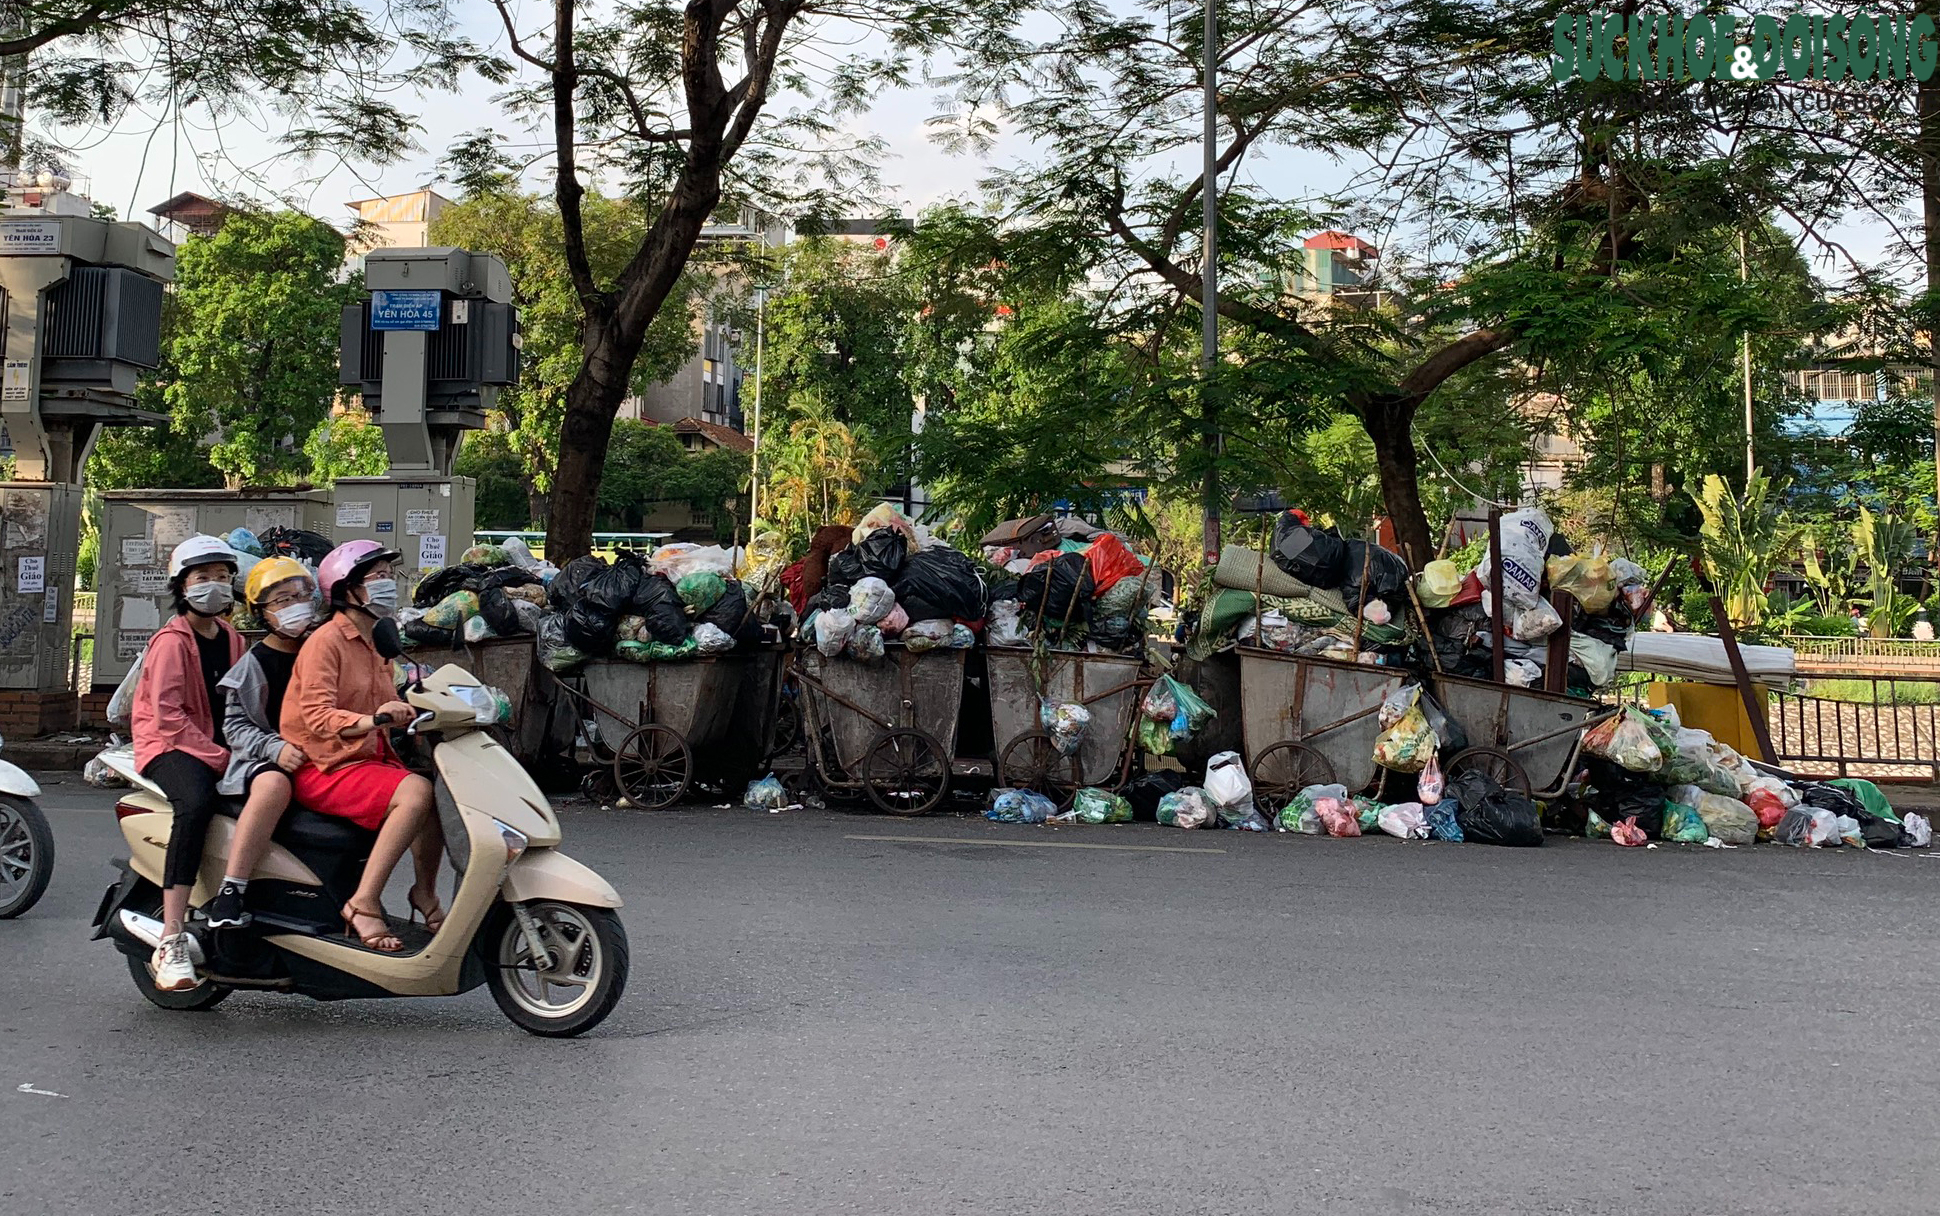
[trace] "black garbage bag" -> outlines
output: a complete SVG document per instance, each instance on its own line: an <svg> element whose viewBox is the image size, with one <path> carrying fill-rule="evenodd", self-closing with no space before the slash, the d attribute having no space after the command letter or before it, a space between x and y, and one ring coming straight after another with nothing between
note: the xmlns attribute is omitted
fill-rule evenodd
<svg viewBox="0 0 1940 1216"><path fill-rule="evenodd" d="M1016 601L1020 598L1020 581L1014 576L1006 574L990 580L987 586L986 606L1004 600Z"/></svg>
<svg viewBox="0 0 1940 1216"><path fill-rule="evenodd" d="M1346 575L1347 547L1334 530L1324 531L1300 523L1291 514L1283 513L1276 520L1270 555L1276 566L1292 577L1313 587L1331 589L1341 587Z"/></svg>
<svg viewBox="0 0 1940 1216"><path fill-rule="evenodd" d="M574 558L556 575L549 588L549 601L554 608L562 611L570 607L579 599L585 587L591 580L607 570L608 566L604 559L591 555Z"/></svg>
<svg viewBox="0 0 1940 1216"><path fill-rule="evenodd" d="M611 653L617 644L618 614L603 609L583 597L565 612L565 633L567 642L581 653L591 656L603 656Z"/></svg>
<svg viewBox="0 0 1940 1216"><path fill-rule="evenodd" d="M516 566L507 566L495 568L483 567L475 582L476 588L481 589L490 587L507 588L523 586L542 585L543 581L529 570Z"/></svg>
<svg viewBox="0 0 1940 1216"><path fill-rule="evenodd" d="M1588 779L1583 801L1611 826L1633 816L1648 839L1661 839L1664 825L1667 789L1652 775L1634 773L1600 757L1586 757Z"/></svg>
<svg viewBox="0 0 1940 1216"><path fill-rule="evenodd" d="M522 632L517 612L511 599L501 586L485 586L477 592L480 602L480 615L495 635L499 637L512 637Z"/></svg>
<svg viewBox="0 0 1940 1216"><path fill-rule="evenodd" d="M907 543L902 534L893 528L880 528L858 544L845 551L855 553L864 577L877 577L893 587L910 556ZM831 558L831 573L835 563Z"/></svg>
<svg viewBox="0 0 1940 1216"><path fill-rule="evenodd" d="M460 649L460 635L454 630L438 628L427 624L421 620L414 620L404 626L402 631L405 637L415 645L451 650Z"/></svg>
<svg viewBox="0 0 1940 1216"><path fill-rule="evenodd" d="M1438 739L1440 754L1452 757L1470 746L1470 740L1461 724L1451 717L1440 702L1424 687L1417 702Z"/></svg>
<svg viewBox="0 0 1940 1216"><path fill-rule="evenodd" d="M314 568L337 546L330 539L313 532L277 526L267 529L258 538L266 555L292 557L305 562Z"/></svg>
<svg viewBox="0 0 1940 1216"><path fill-rule="evenodd" d="M1836 815L1848 816L1860 821L1863 825L1869 814L1856 796L1844 788L1830 785L1812 784L1801 787L1801 802L1807 807L1829 811Z"/></svg>
<svg viewBox="0 0 1940 1216"><path fill-rule="evenodd" d="M762 623L750 609L742 584L738 581L728 580L725 593L710 609L697 617L695 624L712 624L733 637L738 645L757 643L762 639Z"/></svg>
<svg viewBox="0 0 1940 1216"><path fill-rule="evenodd" d="M1383 600L1397 621L1405 620L1407 615L1406 587L1411 575L1408 565L1400 556L1376 545L1356 539L1345 542L1344 577L1338 589L1350 612L1358 613L1362 604L1361 587L1363 564L1367 567L1367 600Z"/></svg>
<svg viewBox="0 0 1940 1216"><path fill-rule="evenodd" d="M1085 640L1112 651L1122 652L1134 649L1142 641L1143 633L1133 618L1122 616L1099 617L1091 623Z"/></svg>
<svg viewBox="0 0 1940 1216"><path fill-rule="evenodd" d="M1159 803L1164 796L1187 787L1192 779L1184 772L1156 771L1137 778L1124 788L1123 795L1131 805L1135 822L1156 822Z"/></svg>
<svg viewBox="0 0 1940 1216"><path fill-rule="evenodd" d="M1519 847L1542 846L1544 838L1539 809L1533 800L1506 790L1488 774L1476 769L1460 771L1450 782L1448 793L1458 801L1457 821L1467 842Z"/></svg>
<svg viewBox="0 0 1940 1216"><path fill-rule="evenodd" d="M1590 808L1587 802L1579 798L1564 797L1553 800L1544 807L1541 819L1542 826L1546 832L1580 837L1587 835L1587 821Z"/></svg>
<svg viewBox="0 0 1940 1216"><path fill-rule="evenodd" d="M1633 624L1633 616L1626 600L1618 595L1604 612L1593 615L1584 610L1580 602L1572 601L1573 607L1571 628L1573 633L1581 633L1610 645L1620 653L1627 649L1628 636Z"/></svg>
<svg viewBox="0 0 1940 1216"><path fill-rule="evenodd" d="M938 546L908 555L892 588L911 621L941 619L980 620L985 612L985 588L976 566L969 557L951 548Z"/></svg>
<svg viewBox="0 0 1940 1216"><path fill-rule="evenodd" d="M641 616L654 640L669 645L679 645L689 636L689 625L675 583L664 575L643 571L633 585L632 593L623 608L625 613Z"/></svg>
<svg viewBox="0 0 1940 1216"><path fill-rule="evenodd" d="M421 609L430 608L452 594L474 585L477 579L489 569L480 564L459 564L438 570L426 576L418 585L413 594L413 605Z"/></svg>
<svg viewBox="0 0 1940 1216"><path fill-rule="evenodd" d="M847 607L852 586L868 575L856 547L852 546L829 558L823 586L810 603L818 607Z"/></svg>
<svg viewBox="0 0 1940 1216"><path fill-rule="evenodd" d="M622 554L612 566L595 574L584 586L580 599L596 608L615 617L639 610L635 606L643 579L650 577L643 563L631 555Z"/></svg>
<svg viewBox="0 0 1940 1216"><path fill-rule="evenodd" d="M1094 594L1094 583L1087 556L1081 553L1064 553L1049 562L1039 565L1022 576L1019 585L1019 600L1024 607L1026 623L1034 629L1040 620L1046 628L1057 629L1069 624L1090 624L1089 615Z"/></svg>
<svg viewBox="0 0 1940 1216"><path fill-rule="evenodd" d="M1884 848L1888 849L1901 847L1901 830L1898 824L1868 813L1859 818L1862 836L1868 848Z"/></svg>

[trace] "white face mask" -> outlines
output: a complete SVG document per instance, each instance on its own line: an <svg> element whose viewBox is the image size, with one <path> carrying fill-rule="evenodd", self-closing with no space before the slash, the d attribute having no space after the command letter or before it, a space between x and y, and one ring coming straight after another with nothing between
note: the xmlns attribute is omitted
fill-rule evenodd
<svg viewBox="0 0 1940 1216"><path fill-rule="evenodd" d="M218 616L227 612L234 602L232 586L227 581L201 583L186 589L184 596L192 611L203 616Z"/></svg>
<svg viewBox="0 0 1940 1216"><path fill-rule="evenodd" d="M396 610L399 600L397 583L392 579L379 579L366 582L364 586L367 596L365 607L374 615L380 617L390 617Z"/></svg>
<svg viewBox="0 0 1940 1216"><path fill-rule="evenodd" d="M302 636L314 621L318 612L313 603L304 602L292 605L269 614L276 632L285 636L293 638Z"/></svg>

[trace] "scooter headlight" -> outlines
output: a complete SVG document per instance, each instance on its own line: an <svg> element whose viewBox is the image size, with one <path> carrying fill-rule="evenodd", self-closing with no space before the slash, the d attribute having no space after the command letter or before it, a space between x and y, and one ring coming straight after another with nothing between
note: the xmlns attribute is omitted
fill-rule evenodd
<svg viewBox="0 0 1940 1216"><path fill-rule="evenodd" d="M526 850L530 842L527 836L502 822L494 820L507 852L507 865L515 862Z"/></svg>

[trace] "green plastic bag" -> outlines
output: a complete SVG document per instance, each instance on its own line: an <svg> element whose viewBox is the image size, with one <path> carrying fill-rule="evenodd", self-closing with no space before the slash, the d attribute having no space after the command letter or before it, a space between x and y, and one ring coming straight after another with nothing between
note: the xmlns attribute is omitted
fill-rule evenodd
<svg viewBox="0 0 1940 1216"><path fill-rule="evenodd" d="M1611 835L1611 825L1594 810L1590 810L1587 814L1585 833L1586 837L1594 839L1608 839Z"/></svg>
<svg viewBox="0 0 1940 1216"><path fill-rule="evenodd" d="M1695 807L1674 801L1666 804L1662 839L1673 842L1701 844L1712 834Z"/></svg>
<svg viewBox="0 0 1940 1216"><path fill-rule="evenodd" d="M719 602L726 590L726 581L720 574L709 571L689 573L680 579L676 586L677 592L690 617L696 617L709 611Z"/></svg>
<svg viewBox="0 0 1940 1216"><path fill-rule="evenodd" d="M1110 791L1092 788L1078 790L1074 805L1077 820L1089 824L1107 824L1130 823L1133 818L1133 810L1127 799Z"/></svg>
<svg viewBox="0 0 1940 1216"><path fill-rule="evenodd" d="M1349 799L1345 786L1338 784L1311 785L1300 790L1288 805L1279 812L1276 825L1279 831L1312 834L1326 834L1316 809L1322 799L1330 799L1359 810Z"/></svg>
<svg viewBox="0 0 1940 1216"><path fill-rule="evenodd" d="M1823 784L1844 789L1853 794L1868 813L1896 824L1902 823L1902 819L1893 809L1883 793L1875 783L1862 779L1843 778L1827 781Z"/></svg>
<svg viewBox="0 0 1940 1216"><path fill-rule="evenodd" d="M456 632L463 628L465 622L480 612L480 599L476 592L468 591L459 591L449 595L425 611L420 619L427 626Z"/></svg>
<svg viewBox="0 0 1940 1216"><path fill-rule="evenodd" d="M1365 796L1356 796L1351 800L1360 825L1364 832L1372 832L1378 829L1378 819L1381 812L1386 809L1386 805Z"/></svg>

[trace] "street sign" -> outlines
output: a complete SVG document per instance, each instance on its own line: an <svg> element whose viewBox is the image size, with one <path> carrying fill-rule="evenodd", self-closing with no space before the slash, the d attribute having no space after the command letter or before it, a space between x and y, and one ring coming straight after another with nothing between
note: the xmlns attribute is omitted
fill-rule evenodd
<svg viewBox="0 0 1940 1216"><path fill-rule="evenodd" d="M375 290L371 292L370 327L378 331L434 331L439 328L442 306L442 293L436 289L424 290Z"/></svg>

